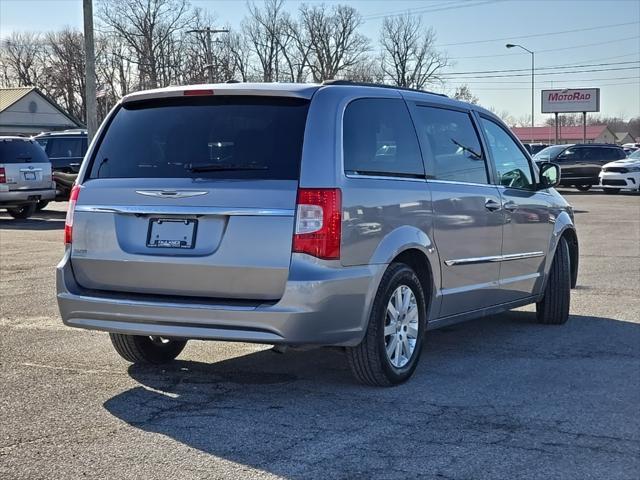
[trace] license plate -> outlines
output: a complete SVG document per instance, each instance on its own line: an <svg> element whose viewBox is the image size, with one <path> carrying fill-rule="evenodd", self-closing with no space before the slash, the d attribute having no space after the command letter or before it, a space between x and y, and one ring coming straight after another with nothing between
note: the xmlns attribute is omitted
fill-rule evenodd
<svg viewBox="0 0 640 480"><path fill-rule="evenodd" d="M195 244L195 238L197 227L197 220L194 219L154 218L149 220L149 226L147 240L147 247L154 248L167 248L190 249L194 248Z"/></svg>
<svg viewBox="0 0 640 480"><path fill-rule="evenodd" d="M27 180L36 180L36 173L34 172L24 172L24 179Z"/></svg>

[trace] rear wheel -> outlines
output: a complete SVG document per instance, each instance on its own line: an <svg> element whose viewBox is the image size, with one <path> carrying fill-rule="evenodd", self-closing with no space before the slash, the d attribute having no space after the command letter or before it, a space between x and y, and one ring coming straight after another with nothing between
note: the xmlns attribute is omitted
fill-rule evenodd
<svg viewBox="0 0 640 480"><path fill-rule="evenodd" d="M426 327L426 308L425 295L419 280L411 268L401 263L393 263L385 272L375 298L365 337L359 345L347 348L347 356L354 376L362 383L377 386L389 386L401 383L411 377L417 365L421 351Z"/></svg>
<svg viewBox="0 0 640 480"><path fill-rule="evenodd" d="M547 280L543 299L536 304L536 314L538 322L544 324L553 324L557 325L566 323L569 316L571 280L570 257L567 243L564 238L560 238Z"/></svg>
<svg viewBox="0 0 640 480"><path fill-rule="evenodd" d="M169 362L175 359L182 351L186 345L187 341L154 336L144 336L110 333L110 338L113 345L118 354L124 359L133 363L160 364Z"/></svg>
<svg viewBox="0 0 640 480"><path fill-rule="evenodd" d="M36 202L31 204L24 205L16 208L10 208L6 210L13 218L18 219L27 219L35 213L37 206Z"/></svg>
<svg viewBox="0 0 640 480"><path fill-rule="evenodd" d="M49 203L49 201L40 201L37 203L37 207L36 210L39 211L44 209Z"/></svg>
<svg viewBox="0 0 640 480"><path fill-rule="evenodd" d="M587 191L591 189L593 185L589 184L585 184L583 185L575 185L575 188L580 191Z"/></svg>
<svg viewBox="0 0 640 480"><path fill-rule="evenodd" d="M609 194L617 194L622 190L619 188L606 188L602 190L604 190L604 193Z"/></svg>

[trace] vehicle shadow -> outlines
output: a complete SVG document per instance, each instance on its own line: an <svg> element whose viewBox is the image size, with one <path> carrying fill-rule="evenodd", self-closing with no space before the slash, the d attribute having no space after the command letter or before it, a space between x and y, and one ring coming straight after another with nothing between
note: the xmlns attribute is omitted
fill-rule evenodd
<svg viewBox="0 0 640 480"><path fill-rule="evenodd" d="M634 410L640 390L637 346L640 342L640 324L595 317L573 316L565 327L536 325L534 313L516 311L431 332L416 375L404 385L386 389L354 385L341 349L319 349L278 354L265 350L211 364L186 360L160 368L131 366L127 372L140 384L105 401L104 409L133 427L165 436L210 455L287 478L458 478L466 473L465 478L519 477L512 469L508 475L496 458L508 458L513 469L521 462L539 466L540 458L552 456L543 477L560 478L553 472L574 472L576 477L616 478L615 469L629 468L620 457L631 446L624 438L638 436ZM592 459L577 467L575 455L589 454ZM593 449L583 452L579 444L587 442ZM601 441L604 451L595 451Z"/></svg>
<svg viewBox="0 0 640 480"><path fill-rule="evenodd" d="M0 229L23 230L56 230L64 228L66 212L58 210L42 210L35 213L30 218L22 220L13 218L4 212L0 212Z"/></svg>

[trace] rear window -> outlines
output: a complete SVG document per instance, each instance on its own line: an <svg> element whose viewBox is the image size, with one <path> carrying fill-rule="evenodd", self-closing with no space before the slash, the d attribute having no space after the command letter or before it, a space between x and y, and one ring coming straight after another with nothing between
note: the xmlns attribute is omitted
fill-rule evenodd
<svg viewBox="0 0 640 480"><path fill-rule="evenodd" d="M86 144L86 139L79 137L53 137L48 139L48 154L50 158L66 158L83 157L87 147Z"/></svg>
<svg viewBox="0 0 640 480"><path fill-rule="evenodd" d="M0 139L0 163L4 164L17 163L41 163L49 161L47 156L43 149L33 140L11 139Z"/></svg>
<svg viewBox="0 0 640 480"><path fill-rule="evenodd" d="M207 97L163 99L138 102L121 107L109 125L92 160L89 178L202 178L225 179L298 179L305 123L309 101L300 99L267 97Z"/></svg>

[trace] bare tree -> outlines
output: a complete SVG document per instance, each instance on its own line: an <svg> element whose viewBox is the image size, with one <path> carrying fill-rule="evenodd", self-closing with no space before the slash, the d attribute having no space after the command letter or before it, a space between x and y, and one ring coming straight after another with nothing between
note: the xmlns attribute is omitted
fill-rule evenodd
<svg viewBox="0 0 640 480"><path fill-rule="evenodd" d="M468 85L465 84L458 87L456 87L454 95L453 95L455 99L459 100L473 104L478 104L479 100L477 96L473 95Z"/></svg>
<svg viewBox="0 0 640 480"><path fill-rule="evenodd" d="M442 81L440 73L449 63L445 54L437 51L434 45L436 36L432 28L426 28L422 22L422 17L408 14L404 15L384 18L380 39L382 50L382 69L392 82L398 86L422 89L428 84Z"/></svg>
<svg viewBox="0 0 640 480"><path fill-rule="evenodd" d="M366 37L359 33L358 29L362 23L362 17L353 7L342 5L336 5L329 9L324 4L319 6L302 5L300 9L300 20L306 36L311 47L309 64L314 80L319 83L324 80L337 78L343 73L357 65L363 58L369 49L370 42Z"/></svg>
<svg viewBox="0 0 640 480"><path fill-rule="evenodd" d="M131 59L138 67L140 88L153 88L167 85L173 82L180 71L179 65L176 64L181 54L181 42L184 37L183 31L193 18L193 12L189 7L187 0L100 0L99 16L109 33L121 37L130 51Z"/></svg>
<svg viewBox="0 0 640 480"><path fill-rule="evenodd" d="M257 56L259 71L262 81L269 82L280 80L280 66L282 53L287 47L289 38L286 34L288 16L284 10L284 0L266 0L263 9L257 7L255 3L247 3L249 13L243 22L242 28L253 53Z"/></svg>
<svg viewBox="0 0 640 480"><path fill-rule="evenodd" d="M79 31L68 29L46 34L46 49L48 53L48 58L43 81L43 88L51 97L56 98L63 108L76 117L81 119L85 118L85 100L84 96L85 86L85 64L83 35Z"/></svg>
<svg viewBox="0 0 640 480"><path fill-rule="evenodd" d="M8 86L41 86L40 81L43 72L44 64L44 54L45 50L43 40L40 34L27 32L14 32L2 42L0 52L0 62L2 63L3 77L3 83Z"/></svg>
<svg viewBox="0 0 640 480"><path fill-rule="evenodd" d="M357 82L374 83L384 83L384 74L381 68L379 59L371 57L365 57L352 67L345 71L341 76L343 79Z"/></svg>

